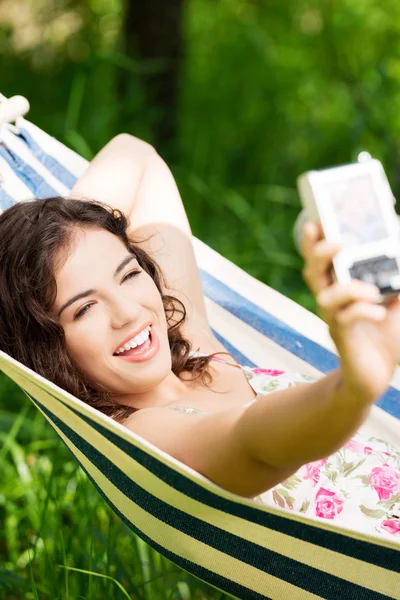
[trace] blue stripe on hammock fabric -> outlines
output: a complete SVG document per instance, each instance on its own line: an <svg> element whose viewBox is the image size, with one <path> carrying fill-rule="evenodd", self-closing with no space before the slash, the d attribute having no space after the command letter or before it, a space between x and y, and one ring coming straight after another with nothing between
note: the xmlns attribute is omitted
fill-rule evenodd
<svg viewBox="0 0 400 600"><path fill-rule="evenodd" d="M324 594L325 600L335 600L339 597L344 598L361 598L371 600L391 600L388 596L378 593L285 556L251 542L188 514L156 498L133 481L101 452L84 439L38 401L31 399L44 413L99 470L120 490L130 499L156 518L181 531L188 536L193 536L193 532L197 532L196 539L241 561L300 588L315 594ZM260 598L260 595L240 586L242 594L239 598ZM239 590L235 591L236 583L228 581L229 588L224 588L237 596ZM189 570L196 575L200 567L196 565ZM364 549L367 555L372 545L367 544ZM112 508L117 509L110 500L103 495ZM160 552L170 554L170 551L161 548ZM131 521L123 520L132 528ZM154 541L149 540L150 545L154 545ZM214 574L218 579L222 579L219 575ZM120 510L115 510L121 516ZM385 568L391 568L385 564ZM397 552L393 551L397 557Z"/></svg>
<svg viewBox="0 0 400 600"><path fill-rule="evenodd" d="M201 278L205 295L231 313L282 347L324 373L339 367L340 363L338 357L331 352L292 328L287 324L242 296L208 273L201 269ZM390 387L376 404L381 408L396 418L400 419L400 391Z"/></svg>
<svg viewBox="0 0 400 600"><path fill-rule="evenodd" d="M43 199L45 198L59 195L46 181L43 177L36 172L34 168L29 165L23 160L16 153L0 144L0 154L16 174L37 198Z"/></svg>
<svg viewBox="0 0 400 600"><path fill-rule="evenodd" d="M0 211L3 211L9 208L14 205L17 201L7 193L1 185L1 181L0 184Z"/></svg>
<svg viewBox="0 0 400 600"><path fill-rule="evenodd" d="M45 152L27 129L20 127L18 136L26 145L37 160L49 170L53 176L70 189L75 185L77 178L63 165L53 156Z"/></svg>

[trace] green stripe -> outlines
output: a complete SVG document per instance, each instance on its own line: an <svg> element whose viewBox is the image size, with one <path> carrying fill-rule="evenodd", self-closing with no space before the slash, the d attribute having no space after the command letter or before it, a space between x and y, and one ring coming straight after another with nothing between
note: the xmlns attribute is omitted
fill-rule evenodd
<svg viewBox="0 0 400 600"><path fill-rule="evenodd" d="M400 572L400 566L399 551L352 538L337 532L328 531L308 523L303 523L258 510L221 497L215 493L205 489L200 485L172 469L168 465L153 457L137 447L70 406L67 407L129 456L169 485L184 494L209 506L281 533L374 565L396 572Z"/></svg>
<svg viewBox="0 0 400 600"><path fill-rule="evenodd" d="M309 566L257 545L196 518L167 504L141 488L121 471L117 466L64 423L39 402L37 404L50 420L54 422L73 443L119 490L149 513L165 523L179 530L191 537L196 533L196 539L262 571L310 592L319 595L328 600L335 600L339 597L350 598L363 598L363 600L390 600L388 597ZM244 598L257 596L238 596ZM104 498L111 504L110 499ZM129 527L133 526L128 522Z"/></svg>
<svg viewBox="0 0 400 600"><path fill-rule="evenodd" d="M50 389L39 381L35 379L34 383L57 402L61 402L70 410L140 464L180 492L209 506L225 512L290 536L334 551L383 568L395 572L400 572L400 565L398 551L369 542L354 539L344 534L325 530L311 524L291 520L225 499L214 493L207 490L187 477L178 473L160 460L153 457L126 440L96 422L86 415L73 408L61 398L57 397ZM26 378L33 383L20 369L16 376L16 380L21 387L20 378ZM10 370L15 371L13 365L6 363Z"/></svg>

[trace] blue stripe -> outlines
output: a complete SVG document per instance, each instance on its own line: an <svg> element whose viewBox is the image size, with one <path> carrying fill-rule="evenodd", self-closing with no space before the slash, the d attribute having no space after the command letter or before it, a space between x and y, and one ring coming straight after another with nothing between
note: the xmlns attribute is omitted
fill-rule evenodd
<svg viewBox="0 0 400 600"><path fill-rule="evenodd" d="M2 156L15 173L18 178L28 187L35 197L42 199L59 195L33 168L22 160L16 153L0 144L0 156Z"/></svg>
<svg viewBox="0 0 400 600"><path fill-rule="evenodd" d="M204 294L229 312L296 356L325 373L339 367L340 363L338 357L328 350L311 340L292 328L286 323L280 320L245 298L205 271L200 270ZM387 392L378 400L377 405L393 416L400 419L400 392L392 387L389 387Z"/></svg>
<svg viewBox="0 0 400 600"><path fill-rule="evenodd" d="M37 160L43 164L52 174L56 178L69 189L73 187L77 181L77 178L63 165L53 156L46 153L36 141L28 130L24 128L20 128L19 135L20 139L25 143Z"/></svg>
<svg viewBox="0 0 400 600"><path fill-rule="evenodd" d="M17 201L12 198L4 189L0 183L0 210L4 211L14 205Z"/></svg>

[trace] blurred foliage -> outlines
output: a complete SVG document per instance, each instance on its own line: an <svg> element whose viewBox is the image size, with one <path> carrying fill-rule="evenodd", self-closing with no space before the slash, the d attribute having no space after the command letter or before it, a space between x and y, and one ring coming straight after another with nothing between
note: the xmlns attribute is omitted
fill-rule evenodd
<svg viewBox="0 0 400 600"><path fill-rule="evenodd" d="M300 279L301 263L292 246L291 231L299 206L295 185L297 175L306 170L355 160L359 152L366 149L382 160L396 194L400 188L398 132L400 128L399 104L400 52L397 42L400 25L400 5L394 0L380 3L376 0L288 0L285 4L275 0L186 0L183 18L184 56L180 69L180 87L176 137L172 142L157 146L177 177L195 235L263 281L310 308L315 307ZM0 10L0 77L3 94L25 94L32 104L30 119L90 159L115 133L126 130L153 143L161 119L168 119L161 107L148 104L142 79L149 73L163 72L166 57L150 58L123 54L126 43L123 21L126 8L121 0L3 0ZM121 94L121 81L130 80L130 84Z"/></svg>
<svg viewBox="0 0 400 600"><path fill-rule="evenodd" d="M121 0L2 0L0 7L0 91L6 95L23 94L31 101L29 119L89 159L114 135L124 130L153 143L164 118L177 122L174 139L156 145L177 178L194 234L250 273L313 311L316 305L301 280L301 261L294 249L291 231L300 206L295 187L296 177L305 170L353 161L362 149L382 160L396 196L400 194L400 45L400 4L395 0L268 0L185 0L183 16L183 60L175 67L180 71L177 115L147 101L145 77L166 71L166 56L146 57L125 49L136 47L125 38L136 35L123 27L130 2ZM113 582L60 569L58 563L110 575L123 584L132 598L219 598L219 594L194 581L145 546L113 516L44 421L9 380L0 377L0 453L2 476L0 483L0 599L40 598L123 598ZM145 583L153 576L159 579L153 584Z"/></svg>

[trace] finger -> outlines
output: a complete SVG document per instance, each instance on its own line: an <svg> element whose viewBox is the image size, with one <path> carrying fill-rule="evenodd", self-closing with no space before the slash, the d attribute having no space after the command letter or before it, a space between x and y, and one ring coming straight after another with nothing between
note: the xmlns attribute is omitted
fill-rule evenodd
<svg viewBox="0 0 400 600"><path fill-rule="evenodd" d="M316 243L312 252L311 252L303 270L303 276L306 282L314 294L318 294L324 288L332 284L333 280L331 272L332 268L332 260L341 247L341 245L323 240Z"/></svg>
<svg viewBox="0 0 400 600"><path fill-rule="evenodd" d="M384 306L360 302L356 302L347 308L335 314L334 320L337 325L344 326L348 326L360 320L365 320L375 322L380 322L384 320L387 314L387 310Z"/></svg>
<svg viewBox="0 0 400 600"><path fill-rule="evenodd" d="M323 239L323 232L322 227L319 222L307 220L309 221L305 221L302 227L302 231L300 248L300 252L303 258L307 259L312 250L314 246L319 240Z"/></svg>
<svg viewBox="0 0 400 600"><path fill-rule="evenodd" d="M384 304L386 308L398 307L400 304L400 295L392 295L394 296L389 296L384 299L383 304Z"/></svg>
<svg viewBox="0 0 400 600"><path fill-rule="evenodd" d="M354 280L347 284L335 283L328 288L321 291L316 298L318 305L323 312L328 313L332 313L343 309L353 302L376 303L380 297L380 290L376 286L358 280Z"/></svg>

